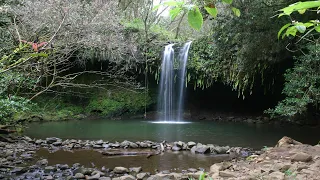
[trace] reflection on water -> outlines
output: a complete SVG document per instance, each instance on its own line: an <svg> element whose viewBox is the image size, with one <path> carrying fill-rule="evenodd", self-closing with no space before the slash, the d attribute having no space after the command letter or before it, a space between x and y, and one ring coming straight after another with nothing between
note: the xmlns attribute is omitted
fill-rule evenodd
<svg viewBox="0 0 320 180"><path fill-rule="evenodd" d="M193 122L181 121L147 121L148 123L161 124L189 124Z"/></svg>
<svg viewBox="0 0 320 180"><path fill-rule="evenodd" d="M92 163L97 167L101 168L103 166L112 169L117 166L130 167L137 167L141 166L144 172L150 172L154 173L155 169L161 171L166 170L170 170L180 172L189 168L203 168L207 170L212 164L226 160L229 158L227 155L214 156L210 155L197 154L193 154L187 151L181 152L167 152L147 158L146 156L105 156L100 153L95 151L85 150L81 150L72 152L64 151L58 151L54 153L49 153L46 149L42 149L37 152L37 156L40 158L45 158L49 160L49 165L62 164L67 164L71 165L75 163L79 163L87 167L92 167Z"/></svg>
<svg viewBox="0 0 320 180"><path fill-rule="evenodd" d="M30 124L28 129L25 132L26 135L36 138L44 138L53 136L65 139L84 139L93 140L102 139L110 142L128 140L135 142L136 141L150 140L159 142L165 140L169 142L177 141L181 140L186 142L191 141L209 144L249 147L260 149L264 146L273 146L284 136L288 136L304 143L317 144L319 140L320 136L319 128L313 128L294 126L259 125L255 125L231 123L223 123L203 121L197 121L187 124L155 124L144 121L130 120L84 120L59 122L37 123Z"/></svg>

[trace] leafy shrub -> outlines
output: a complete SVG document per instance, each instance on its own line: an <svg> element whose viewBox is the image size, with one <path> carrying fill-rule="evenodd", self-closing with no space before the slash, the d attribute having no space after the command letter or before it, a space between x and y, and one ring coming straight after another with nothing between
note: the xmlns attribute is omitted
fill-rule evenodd
<svg viewBox="0 0 320 180"><path fill-rule="evenodd" d="M10 98L1 98L0 101L0 122L4 124L8 124L13 123L13 119L12 118L15 113L20 112L24 112L30 110L32 103L28 100L24 98L15 96L11 96Z"/></svg>
<svg viewBox="0 0 320 180"><path fill-rule="evenodd" d="M265 112L272 114L272 117L280 116L289 117L293 117L297 115L306 113L309 105L313 106L317 108L317 105L320 101L320 59L319 55L320 47L314 44L309 44L307 47L308 51L305 55L295 58L296 62L293 68L288 70L285 74L285 78L286 82L282 93L286 95L286 98L277 105L274 109L270 109Z"/></svg>

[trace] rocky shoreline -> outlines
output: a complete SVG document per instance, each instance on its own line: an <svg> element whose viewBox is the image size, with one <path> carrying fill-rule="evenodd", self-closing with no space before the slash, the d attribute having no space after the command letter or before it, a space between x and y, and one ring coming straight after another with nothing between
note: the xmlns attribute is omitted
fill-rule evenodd
<svg viewBox="0 0 320 180"><path fill-rule="evenodd" d="M154 142L150 141L134 142L127 141L119 142L109 142L101 140L94 141L84 140L64 140L53 137L47 138L43 140L39 139L32 139L26 136L18 137L9 136L4 139L8 142L0 142L0 150L1 154L0 163L0 179L101 179L117 179L122 180L147 179L151 180L156 179L187 179L191 178L198 179L200 175L204 174L208 180L209 178L218 179L284 179L289 177L315 179L320 176L319 172L320 168L320 145L315 146L305 145L290 139L280 140L277 146L273 148L265 148L261 151L254 151L248 148L221 146L191 142L185 142L179 141L170 143L164 142ZM95 150L106 156L121 155L143 155L147 158L165 151L190 151L191 153L208 154L228 154L232 160L212 165L209 172L203 172L203 169L190 168L179 172L164 171L154 174L147 172L143 172L142 167L116 167L110 170L108 167L96 168L88 168L76 163L72 165L63 164L49 165L48 159L41 159L33 163L35 154L41 147L53 152L60 150L70 151L83 150Z"/></svg>

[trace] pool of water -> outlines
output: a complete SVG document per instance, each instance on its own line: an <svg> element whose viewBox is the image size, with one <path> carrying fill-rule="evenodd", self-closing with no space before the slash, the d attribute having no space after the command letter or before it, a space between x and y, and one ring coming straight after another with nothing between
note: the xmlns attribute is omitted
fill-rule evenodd
<svg viewBox="0 0 320 180"><path fill-rule="evenodd" d="M204 169L208 171L210 166L215 163L221 162L230 158L228 155L215 155L193 154L189 152L185 151L181 152L167 152L147 158L147 156L105 156L100 153L96 151L86 150L80 150L72 152L64 151L58 151L54 153L50 153L44 149L40 149L36 154L38 159L43 158L48 159L49 165L62 164L67 164L71 166L75 163L79 163L87 167L92 167L94 166L99 168L103 167L111 169L118 166L127 167L139 167L141 166L144 172L148 172L155 173L155 170L161 171L168 170L175 172L180 172L189 168L200 168Z"/></svg>
<svg viewBox="0 0 320 180"><path fill-rule="evenodd" d="M101 119L97 120L84 120L57 122L35 123L30 124L24 134L34 138L58 137L64 139L84 139L93 140L102 139L108 141L118 141L120 142L124 140L136 141L149 140L159 142L165 140L169 142L178 141L191 141L209 144L249 147L256 149L260 149L264 146L274 146L281 137L288 136L304 143L313 144L317 144L320 139L320 129L316 128L297 126L283 126L260 124L226 123L222 123L206 121L196 121L189 123L182 124L150 123L150 121L132 120L110 120Z"/></svg>

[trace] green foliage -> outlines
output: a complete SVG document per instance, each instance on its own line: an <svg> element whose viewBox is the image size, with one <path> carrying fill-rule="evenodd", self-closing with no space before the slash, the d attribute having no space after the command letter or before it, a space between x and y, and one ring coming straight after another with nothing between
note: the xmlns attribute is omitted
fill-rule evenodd
<svg viewBox="0 0 320 180"><path fill-rule="evenodd" d="M282 93L286 95L286 98L277 105L274 109L270 109L265 112L272 114L273 117L279 116L290 117L301 114L306 113L310 104L318 109L318 105L320 101L320 58L319 56L320 46L312 43L306 46L308 51L305 55L303 55L295 58L296 62L293 68L288 70L285 74L285 78L286 82Z"/></svg>
<svg viewBox="0 0 320 180"><path fill-rule="evenodd" d="M0 98L0 123L3 124L10 124L14 123L13 119L13 115L16 113L21 112L25 112L29 110L32 105L27 99L20 97L13 96L9 97L4 97Z"/></svg>
<svg viewBox="0 0 320 180"><path fill-rule="evenodd" d="M307 34L315 30L316 32L320 33L320 23L318 19L314 19L316 20L310 20L306 22L301 22L294 20L290 23L285 24L280 30L278 33L278 39L279 39L283 31L286 30L284 34L283 32L282 38L292 36L294 37L297 36L297 33L303 34L308 30ZM306 11L313 11L317 12L317 15L319 13L320 5L320 1L307 1L303 2L298 2L290 5L280 10L282 13L279 14L279 17L286 16L290 16L293 12L297 12L300 14L305 14Z"/></svg>
<svg viewBox="0 0 320 180"><path fill-rule="evenodd" d="M200 30L202 26L203 22L203 17L199 9L199 7L195 6L194 5L193 9L188 11L188 19L189 25L193 28L197 30Z"/></svg>
<svg viewBox="0 0 320 180"><path fill-rule="evenodd" d="M244 91L248 90L250 93L256 81L261 82L265 87L272 86L273 80L266 81L266 74L270 74L277 70L273 66L288 56L285 52L286 41L277 42L275 36L281 26L281 22L276 22L270 18L281 3L285 1L270 1L268 6L264 5L261 0L253 1L248 0L243 3L237 2L233 2L235 6L239 7L242 13L241 18L237 18L228 12L221 12L213 22L214 24L211 32L206 36L193 41L192 47L190 50L188 65L188 81L193 84L195 88L206 88L210 86L216 81L220 81L228 85L232 86L233 89L238 91L240 95L245 96Z"/></svg>
<svg viewBox="0 0 320 180"><path fill-rule="evenodd" d="M188 22L190 26L194 29L199 31L201 28L203 24L203 16L200 10L200 8L204 8L208 14L215 18L217 17L218 13L218 11L215 5L215 3L220 3L215 1L214 2L200 1L202 0L196 1L192 1L191 3L187 3L184 1L175 1L171 0L173 1L167 1L154 7L153 10L158 10L158 8L162 5L170 7L170 11L169 12L171 20L174 20L179 14L183 13L187 13L188 15ZM240 10L230 5L232 4L233 0L223 0L219 2L224 3L229 6L231 7L232 12L238 17L241 15Z"/></svg>
<svg viewBox="0 0 320 180"><path fill-rule="evenodd" d="M110 116L121 115L125 113L135 113L143 110L145 106L145 103L148 107L152 102L151 98L148 94L145 98L145 94L140 92L134 92L129 90L121 89L112 89L114 90L107 91L103 91L95 95L94 95L90 98L88 106L86 107L86 111L89 113L94 112L98 112L105 116Z"/></svg>

